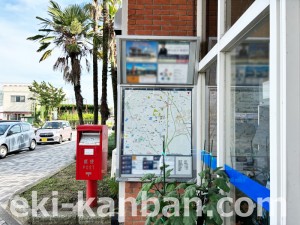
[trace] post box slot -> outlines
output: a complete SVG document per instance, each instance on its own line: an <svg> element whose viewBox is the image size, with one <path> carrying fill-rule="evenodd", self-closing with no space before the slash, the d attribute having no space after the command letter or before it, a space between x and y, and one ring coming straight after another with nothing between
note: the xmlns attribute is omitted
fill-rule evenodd
<svg viewBox="0 0 300 225"><path fill-rule="evenodd" d="M82 132L81 135L79 143L79 145L100 145L100 133L98 132Z"/></svg>

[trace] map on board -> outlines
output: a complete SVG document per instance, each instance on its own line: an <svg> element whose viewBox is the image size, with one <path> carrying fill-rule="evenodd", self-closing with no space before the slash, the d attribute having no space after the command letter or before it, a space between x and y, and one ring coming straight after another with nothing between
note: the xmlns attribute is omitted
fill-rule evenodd
<svg viewBox="0 0 300 225"><path fill-rule="evenodd" d="M192 130L191 126L192 116L192 89L123 89L123 140L122 144L123 148L123 155L161 155L163 148L163 140L165 137L166 145L166 154L173 155L191 155L191 134Z"/></svg>

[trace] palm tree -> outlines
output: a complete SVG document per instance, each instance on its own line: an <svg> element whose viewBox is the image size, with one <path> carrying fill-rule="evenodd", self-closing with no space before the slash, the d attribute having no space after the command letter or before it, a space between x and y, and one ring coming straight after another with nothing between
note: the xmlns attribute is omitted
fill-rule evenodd
<svg viewBox="0 0 300 225"><path fill-rule="evenodd" d="M116 42L114 28L114 19L120 5L121 5L121 1L119 0L109 0L108 9L108 16L109 36L109 40L110 58L109 56L110 62L111 73L112 85L113 94L114 112L115 133L115 137L116 137L117 131L117 95L118 95L117 90L117 59Z"/></svg>
<svg viewBox="0 0 300 225"><path fill-rule="evenodd" d="M93 32L92 30L91 35L93 42L93 48L92 52L93 56L93 85L94 105L94 124L98 124L98 113L99 109L98 102L98 52L99 48L102 41L101 36L98 32L98 22L100 18L100 14L101 10L99 3L98 5L98 0L93 0L91 4L87 4L85 7L90 13L92 20L92 24Z"/></svg>
<svg viewBox="0 0 300 225"><path fill-rule="evenodd" d="M38 20L42 21L42 29L38 30L44 34L39 34L26 39L35 41L39 40L40 46L37 52L44 52L40 60L40 62L48 58L54 49L61 49L63 53L63 56L58 58L53 67L54 70L60 70L63 74L64 81L65 80L73 85L74 89L77 110L80 124L84 123L82 114L83 108L83 98L81 94L81 66L80 62L82 58L87 56L89 49L85 40L86 34L89 29L89 16L88 11L78 5L71 5L63 9L54 1L51 0L47 11L51 19L46 18L36 17ZM89 69L87 58L86 63L87 69Z"/></svg>
<svg viewBox="0 0 300 225"><path fill-rule="evenodd" d="M109 42L108 44L109 38L109 32L108 19L107 0L103 0L102 14L103 20L103 33L102 54L103 63L102 72L102 93L100 109L101 115L101 125L105 125L110 113L109 110L107 102L107 82L108 62L108 58Z"/></svg>

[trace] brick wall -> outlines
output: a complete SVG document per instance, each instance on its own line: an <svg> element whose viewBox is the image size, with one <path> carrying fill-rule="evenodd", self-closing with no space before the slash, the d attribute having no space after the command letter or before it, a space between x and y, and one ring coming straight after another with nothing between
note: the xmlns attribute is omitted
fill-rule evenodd
<svg viewBox="0 0 300 225"><path fill-rule="evenodd" d="M128 0L128 35L136 35L171 36L196 36L196 0Z"/></svg>
<svg viewBox="0 0 300 225"><path fill-rule="evenodd" d="M141 211L140 205L137 209L137 216L132 216L132 214L131 207L132 207L130 202L126 202L125 205L125 225L144 225L145 223L146 218L141 216ZM125 185L125 199L131 197L135 199L142 186L142 184L138 182L126 182Z"/></svg>

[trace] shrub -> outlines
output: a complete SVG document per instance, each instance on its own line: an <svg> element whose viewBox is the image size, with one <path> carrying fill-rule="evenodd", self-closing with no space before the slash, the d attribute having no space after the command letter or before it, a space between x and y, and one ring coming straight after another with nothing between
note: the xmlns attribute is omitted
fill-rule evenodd
<svg viewBox="0 0 300 225"><path fill-rule="evenodd" d="M113 132L109 135L108 140L108 154L110 158L112 155L112 149L113 151L116 147L115 137L115 133Z"/></svg>

